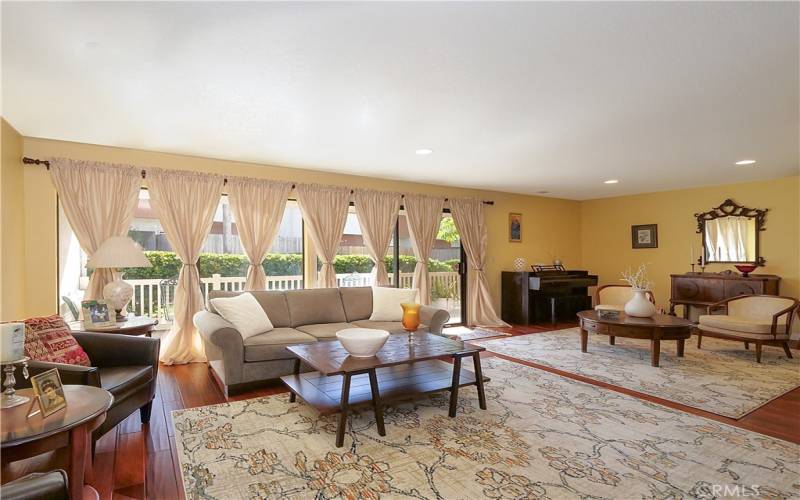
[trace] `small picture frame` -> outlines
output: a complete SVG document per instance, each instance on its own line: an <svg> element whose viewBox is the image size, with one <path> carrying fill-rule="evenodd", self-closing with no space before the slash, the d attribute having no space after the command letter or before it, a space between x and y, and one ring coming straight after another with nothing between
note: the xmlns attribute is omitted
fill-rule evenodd
<svg viewBox="0 0 800 500"><path fill-rule="evenodd" d="M522 222L522 214L518 213L509 213L508 224L509 242L521 242L522 240L521 236Z"/></svg>
<svg viewBox="0 0 800 500"><path fill-rule="evenodd" d="M56 412L66 408L67 404L61 380L57 369L53 368L30 378L33 390L44 418Z"/></svg>
<svg viewBox="0 0 800 500"><path fill-rule="evenodd" d="M658 248L658 243L657 224L649 224L645 225L631 225L632 245L632 249Z"/></svg>
<svg viewBox="0 0 800 500"><path fill-rule="evenodd" d="M116 327L116 316L111 311L107 303L102 300L86 300L81 303L84 325L85 329L107 329Z"/></svg>

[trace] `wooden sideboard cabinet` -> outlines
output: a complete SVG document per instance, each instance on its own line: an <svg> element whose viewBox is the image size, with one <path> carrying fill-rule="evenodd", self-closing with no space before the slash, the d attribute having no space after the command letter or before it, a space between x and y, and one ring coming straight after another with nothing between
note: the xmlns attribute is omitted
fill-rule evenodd
<svg viewBox="0 0 800 500"><path fill-rule="evenodd" d="M780 277L775 275L764 275L754 274L744 277L736 273L721 272L723 273L699 273L671 274L671 281L670 314L674 314L676 305L684 305L684 318L689 318L689 311L692 306L704 308L712 304L730 297L749 294L770 295L778 295Z"/></svg>

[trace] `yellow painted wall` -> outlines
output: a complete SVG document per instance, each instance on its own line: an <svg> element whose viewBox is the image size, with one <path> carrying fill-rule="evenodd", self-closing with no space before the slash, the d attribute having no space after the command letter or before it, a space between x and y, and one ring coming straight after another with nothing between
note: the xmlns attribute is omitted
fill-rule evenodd
<svg viewBox="0 0 800 500"><path fill-rule="evenodd" d="M23 146L22 136L3 119L0 119L1 132L0 137L0 321L8 321L23 318L25 313L25 290L24 267L25 257L23 185L24 170L21 161Z"/></svg>
<svg viewBox="0 0 800 500"><path fill-rule="evenodd" d="M24 150L26 156L41 158L54 156L176 169L210 172L214 173L327 184L454 197L475 197L494 201L495 205L486 207L489 246L486 273L494 301L499 313L501 270L510 270L516 257L525 257L531 262L549 262L558 257L569 267L580 268L580 202L556 199L389 180L203 158L25 137ZM29 285L26 291L26 312L27 316L54 313L57 307L56 195L45 169L28 165L25 169L25 236L28 259L25 267ZM506 232L508 212L523 213L523 243L510 243Z"/></svg>
<svg viewBox="0 0 800 500"><path fill-rule="evenodd" d="M649 264L650 274L655 283L655 293L658 305L667 309L670 293L670 274L690 271L690 244L694 244L695 257L699 257L702 236L696 232L696 220L692 214L707 211L719 205L727 198L749 207L770 209L765 223L766 230L760 233L760 253L766 260L766 266L757 270L757 273L781 275L782 279L780 286L782 295L800 297L800 176L772 180L689 189L585 201L581 205L582 239L582 262L584 267L599 275L601 284L616 283L624 269L629 266L635 267L644 262ZM631 225L658 224L658 249L631 249ZM716 272L728 269L735 270L731 264L710 264L705 271Z"/></svg>

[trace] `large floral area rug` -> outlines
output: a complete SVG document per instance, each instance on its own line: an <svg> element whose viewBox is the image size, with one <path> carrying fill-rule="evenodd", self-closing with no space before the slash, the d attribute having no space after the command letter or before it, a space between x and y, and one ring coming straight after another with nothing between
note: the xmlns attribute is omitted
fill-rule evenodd
<svg viewBox="0 0 800 500"><path fill-rule="evenodd" d="M485 359L485 373L493 379L487 385L488 411L478 410L475 387L463 388L456 419L447 418L447 393L387 408L385 437L378 436L372 412L366 408L351 416L344 448L334 448L336 415L321 418L313 408L282 395L172 412L176 443L188 499L380 499L467 499L600 498L617 499L648 498L713 498L736 492L773 498L800 496L800 446L708 420L540 370L497 358Z"/></svg>
<svg viewBox="0 0 800 500"><path fill-rule="evenodd" d="M697 350L695 336L686 341L684 358L676 357L676 341L661 341L660 367L651 367L650 341L616 337L616 345L608 345L608 336L589 334L588 353L581 353L579 328L493 340L470 342L486 347L489 351L557 369L732 418L739 418L800 385L800 359L787 359L781 348L764 347L761 365L755 362L754 347L747 351L742 343L704 337L701 350Z"/></svg>

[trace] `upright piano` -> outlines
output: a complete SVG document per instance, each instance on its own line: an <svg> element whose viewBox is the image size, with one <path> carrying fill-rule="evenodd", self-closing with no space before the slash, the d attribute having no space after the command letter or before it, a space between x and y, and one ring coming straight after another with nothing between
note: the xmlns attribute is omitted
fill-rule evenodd
<svg viewBox="0 0 800 500"><path fill-rule="evenodd" d="M555 323L559 320L574 321L578 311L592 309L592 299L588 292L588 287L597 285L598 277L583 270L567 270L560 266L534 267L532 272L502 272L502 309L501 314L504 321L516 324L530 324L548 322Z"/></svg>

